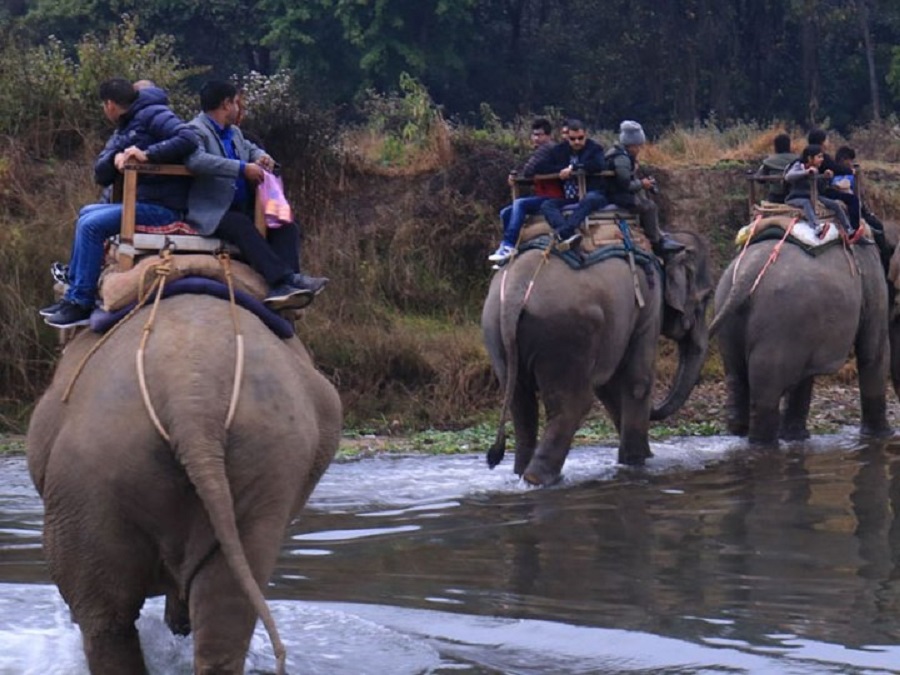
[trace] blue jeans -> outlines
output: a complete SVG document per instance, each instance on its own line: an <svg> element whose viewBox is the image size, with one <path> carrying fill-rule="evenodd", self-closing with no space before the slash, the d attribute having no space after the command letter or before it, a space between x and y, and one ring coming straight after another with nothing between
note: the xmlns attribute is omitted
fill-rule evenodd
<svg viewBox="0 0 900 675"><path fill-rule="evenodd" d="M76 222L74 240L69 265L70 285L65 295L66 299L84 306L94 306L96 297L96 289L104 259L104 243L106 239L119 233L121 222L122 204L92 204L82 208ZM154 204L136 203L136 221L143 225L165 225L178 219L178 215L167 208Z"/></svg>
<svg viewBox="0 0 900 675"><path fill-rule="evenodd" d="M541 205L549 198L541 196L529 196L516 199L513 203L503 208L500 212L500 216L503 226L503 243L513 247L517 244L520 232L527 216L538 213Z"/></svg>
<svg viewBox="0 0 900 675"><path fill-rule="evenodd" d="M549 224L561 238L566 238L573 234L576 229L592 211L602 208L609 203L601 191L589 191L577 204L574 210L566 217L562 215L562 208L567 205L576 204L575 200L559 199L546 200L539 209Z"/></svg>

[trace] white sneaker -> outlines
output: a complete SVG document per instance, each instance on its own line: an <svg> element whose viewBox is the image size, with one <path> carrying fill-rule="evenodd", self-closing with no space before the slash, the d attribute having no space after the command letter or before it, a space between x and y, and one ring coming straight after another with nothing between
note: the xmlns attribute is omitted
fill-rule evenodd
<svg viewBox="0 0 900 675"><path fill-rule="evenodd" d="M491 262L501 262L506 260L512 256L516 249L508 244L504 242L497 248L495 252L488 256L488 260Z"/></svg>

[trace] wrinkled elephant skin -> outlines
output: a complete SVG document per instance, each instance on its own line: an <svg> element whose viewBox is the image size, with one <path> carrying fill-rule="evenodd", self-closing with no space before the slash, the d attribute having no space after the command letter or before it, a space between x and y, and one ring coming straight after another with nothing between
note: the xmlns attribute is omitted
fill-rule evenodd
<svg viewBox="0 0 900 675"><path fill-rule="evenodd" d="M279 340L253 314L237 309L245 350L240 393L230 430L225 428L236 368L235 339L228 302L209 297L182 295L161 302L146 349L145 379L151 404L171 442L166 442L151 421L139 387L135 359L149 307L130 319L89 357L66 402L61 400L82 358L100 337L85 331L67 345L52 383L32 415L27 439L29 471L45 505L44 548L51 575L80 627L89 667L94 674L144 673L145 667L134 623L147 596L166 594L166 622L177 633L193 630L195 673L241 673L255 622L268 611L260 593L272 574L288 523L298 514L335 453L340 439L341 407L336 391L316 369L299 339Z"/></svg>
<svg viewBox="0 0 900 675"><path fill-rule="evenodd" d="M640 466L651 454L648 437L657 344L663 325L663 285L659 268L652 268L652 282L641 266L636 277L645 305L641 309L636 301L635 282L627 261L616 257L577 272L553 255L544 260L542 251L526 251L493 277L483 310L482 327L485 344L505 394L504 413L508 407L515 430L515 472L531 484L546 486L558 481L572 441L596 398L603 403L619 434L618 462ZM696 235L681 233L688 248L672 265L682 264L692 268L692 273L680 275L686 286L671 295L680 298L679 324L683 340L701 346L694 364L679 370L687 380L698 372L706 351L705 311L712 285L700 289L694 267L706 269L706 247ZM502 459L505 433L501 424L497 443L488 454L488 462L492 467ZM547 420L538 443L539 397ZM695 381L672 385L686 396ZM683 398L669 407L667 413L675 412Z"/></svg>
<svg viewBox="0 0 900 675"><path fill-rule="evenodd" d="M751 294L751 290L778 242L770 241L750 245L738 266L737 280L733 280L737 257L722 274L715 296L716 315L710 330L717 331L727 387L727 426L731 434L748 436L751 443L777 445L779 436L787 441L808 438L807 422L814 376L836 372L854 352L857 360L862 415L861 430L864 435L883 436L891 434L886 417L885 387L889 362L887 287L878 252L874 245L859 244L845 251L841 246L832 247L814 258L790 243L784 245Z"/></svg>

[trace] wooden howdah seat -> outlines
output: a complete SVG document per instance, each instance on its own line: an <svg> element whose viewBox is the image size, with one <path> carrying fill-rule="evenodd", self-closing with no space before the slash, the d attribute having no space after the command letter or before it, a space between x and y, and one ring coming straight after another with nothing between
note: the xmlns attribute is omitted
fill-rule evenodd
<svg viewBox="0 0 900 675"><path fill-rule="evenodd" d="M758 176L754 173L749 173L747 177L749 187L748 204L750 215L761 205L772 204L766 200L757 198L757 191L758 187L784 182L783 176L777 175ZM829 217L831 214L830 210L818 201L818 189L816 181L811 181L811 201L818 217ZM862 173L858 164L854 163L853 167L855 171L853 185L853 193L861 200ZM802 209L788 206L785 208L795 208L798 214L803 214ZM842 202L841 207L846 208Z"/></svg>
<svg viewBox="0 0 900 675"><path fill-rule="evenodd" d="M633 230L639 226L639 216L634 212L611 204L601 209L596 210L589 214L580 228L582 234L592 240L596 238L600 231L609 231L606 226L613 225L617 226L623 219ZM521 237L523 241L552 231L543 216L539 214L533 214L526 217ZM511 181L511 197L513 201L522 196L520 192L521 187L533 185L535 180L558 180L556 173L546 175L536 175L530 178L516 177ZM579 199L583 198L586 192L586 179L588 175L582 171L577 171L572 174L578 181ZM595 176L611 177L615 173L611 171L604 171L598 174L589 174ZM571 211L576 205L565 206L563 212Z"/></svg>
<svg viewBox="0 0 900 675"><path fill-rule="evenodd" d="M149 254L157 255L166 248L174 252L197 253L213 253L224 250L237 254L237 249L218 238L200 235L187 223L178 221L162 226L146 226L136 223L136 203L137 183L141 174L191 176L191 172L184 165L132 163L124 167L121 187L117 186L116 192L121 191L122 217L117 252L117 260L120 271L133 268L136 259ZM256 199L255 224L262 235L267 234L262 202Z"/></svg>

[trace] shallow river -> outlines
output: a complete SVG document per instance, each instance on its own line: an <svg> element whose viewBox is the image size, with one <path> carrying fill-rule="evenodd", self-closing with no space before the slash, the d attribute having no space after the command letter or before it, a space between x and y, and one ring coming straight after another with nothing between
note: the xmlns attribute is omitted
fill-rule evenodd
<svg viewBox="0 0 900 675"><path fill-rule="evenodd" d="M578 449L569 457L562 486L544 490L527 489L511 475L511 458L490 472L481 456L379 458L333 465L290 533L268 595L288 653L289 672L321 675L491 674L886 673L900 670L900 444L863 444L850 432L766 453L752 452L734 438L688 439L652 444L656 456L643 471L615 467L613 447ZM79 637L40 557L41 506L21 458L0 459L0 674L86 674ZM147 602L138 625L151 674L191 673L191 639L171 636L163 622L161 598ZM248 673L270 673L275 663L266 636L259 626L247 662Z"/></svg>

